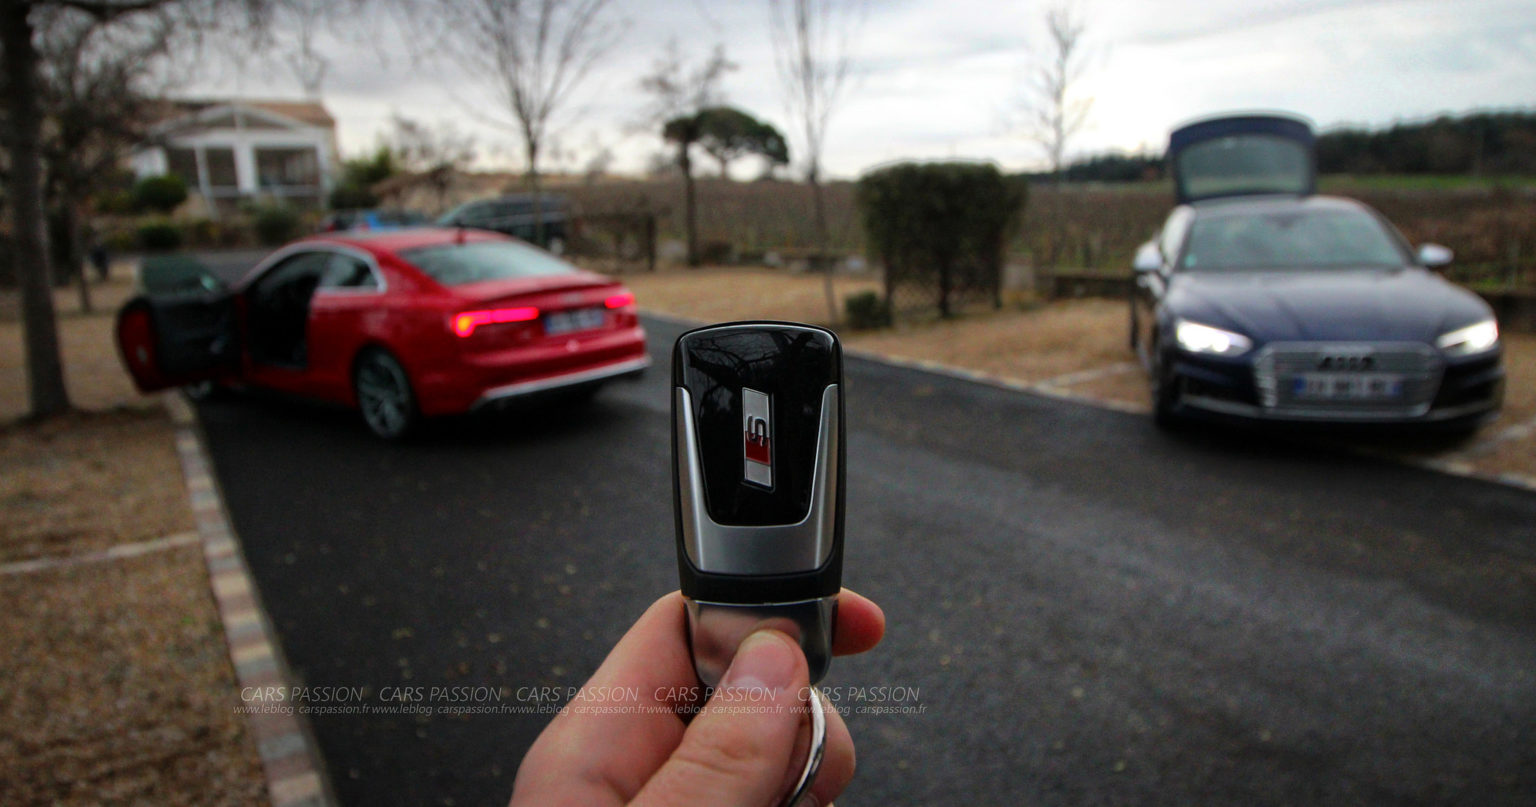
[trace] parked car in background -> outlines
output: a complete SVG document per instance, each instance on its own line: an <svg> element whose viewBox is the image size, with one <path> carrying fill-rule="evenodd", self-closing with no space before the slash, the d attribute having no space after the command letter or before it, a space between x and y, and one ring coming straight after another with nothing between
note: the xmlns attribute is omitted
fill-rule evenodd
<svg viewBox="0 0 1536 807"><path fill-rule="evenodd" d="M364 209L346 209L334 211L321 220L319 232L339 232L357 230L385 230L421 226L429 223L426 216L418 212L398 209L368 208Z"/></svg>
<svg viewBox="0 0 1536 807"><path fill-rule="evenodd" d="M440 217L437 222L438 226L472 228L500 232L546 248L556 254L564 254L571 233L569 207L565 198L559 195L543 194L539 197L539 212L536 219L534 211L534 196L530 194L512 194L490 199L484 199L463 204ZM536 225L536 221L543 221L542 235Z"/></svg>
<svg viewBox="0 0 1536 807"><path fill-rule="evenodd" d="M229 291L137 296L118 315L117 336L124 363L143 392L207 381L261 387L357 407L370 430L387 440L404 437L423 417L466 412L552 389L584 393L611 379L639 376L650 362L633 295L615 280L580 269L540 249L496 233L426 228L314 236L285 246L266 258Z"/></svg>
<svg viewBox="0 0 1536 807"><path fill-rule="evenodd" d="M1498 328L1491 308L1479 298L1430 271L1452 261L1449 249L1430 243L1413 250L1379 213L1354 200L1316 195L1312 131L1306 121L1282 115L1247 115L1198 120L1171 133L1168 157L1178 203L1155 238L1138 249L1135 261L1130 341L1151 379L1156 421L1163 426L1194 417L1228 417L1272 421L1423 424L1437 423L1472 429L1497 414L1502 402L1504 379Z"/></svg>

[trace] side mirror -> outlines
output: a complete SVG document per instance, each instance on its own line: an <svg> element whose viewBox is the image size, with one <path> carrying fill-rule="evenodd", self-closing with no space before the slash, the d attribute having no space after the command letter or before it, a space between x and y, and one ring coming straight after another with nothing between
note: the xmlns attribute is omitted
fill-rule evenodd
<svg viewBox="0 0 1536 807"><path fill-rule="evenodd" d="M1454 255L1452 250L1442 245L1431 243L1426 243L1419 246L1416 255L1418 263L1426 268L1437 268L1447 265L1452 262Z"/></svg>
<svg viewBox="0 0 1536 807"><path fill-rule="evenodd" d="M1148 242L1139 247L1133 260L1133 271L1137 274L1160 271L1162 267L1162 258L1156 243Z"/></svg>

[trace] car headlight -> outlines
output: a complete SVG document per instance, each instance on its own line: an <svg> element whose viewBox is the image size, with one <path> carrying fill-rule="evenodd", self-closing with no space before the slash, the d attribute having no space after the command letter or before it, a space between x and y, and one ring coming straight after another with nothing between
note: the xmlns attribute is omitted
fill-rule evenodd
<svg viewBox="0 0 1536 807"><path fill-rule="evenodd" d="M1252 343L1250 339L1240 334L1184 320L1178 320L1175 327L1175 337L1179 346L1187 352L1228 356L1240 355L1251 349Z"/></svg>
<svg viewBox="0 0 1536 807"><path fill-rule="evenodd" d="M1457 356L1469 355L1484 352L1496 346L1498 342L1498 328L1496 320L1489 319L1445 333L1436 340L1436 345L1450 355Z"/></svg>

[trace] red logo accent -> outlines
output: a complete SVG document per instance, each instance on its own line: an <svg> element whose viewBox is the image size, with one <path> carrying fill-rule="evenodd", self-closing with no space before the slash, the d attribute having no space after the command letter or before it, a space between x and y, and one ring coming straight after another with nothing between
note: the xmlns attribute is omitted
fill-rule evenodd
<svg viewBox="0 0 1536 807"><path fill-rule="evenodd" d="M761 418L754 417L749 419L748 426L744 436L745 459L766 465L770 464L770 447L766 421Z"/></svg>

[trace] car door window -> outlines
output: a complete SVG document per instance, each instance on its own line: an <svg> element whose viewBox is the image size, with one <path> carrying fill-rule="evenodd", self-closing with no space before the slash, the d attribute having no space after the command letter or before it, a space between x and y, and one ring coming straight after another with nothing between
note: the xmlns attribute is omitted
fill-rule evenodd
<svg viewBox="0 0 1536 807"><path fill-rule="evenodd" d="M341 253L331 253L326 260L324 271L319 288L330 290L370 291L379 289L378 279L367 262L354 256Z"/></svg>

